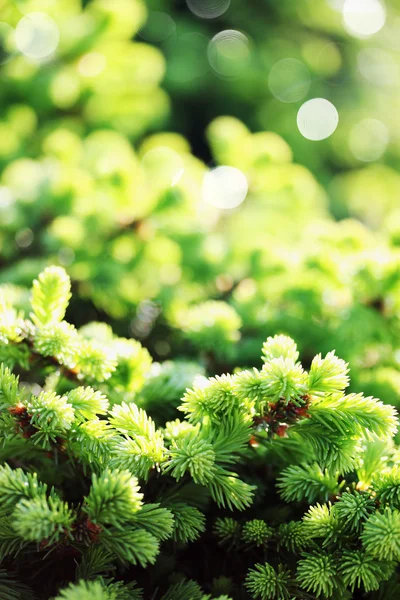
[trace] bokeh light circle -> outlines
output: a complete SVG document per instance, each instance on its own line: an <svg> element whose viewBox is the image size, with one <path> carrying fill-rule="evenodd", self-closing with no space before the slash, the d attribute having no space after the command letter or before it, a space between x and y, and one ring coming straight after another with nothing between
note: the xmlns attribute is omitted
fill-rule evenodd
<svg viewBox="0 0 400 600"><path fill-rule="evenodd" d="M379 0L345 0L343 7L343 19L346 30L353 36L361 38L368 37L378 32L384 26L386 19L386 10L384 4Z"/></svg>
<svg viewBox="0 0 400 600"><path fill-rule="evenodd" d="M186 4L192 13L197 16L204 19L213 19L217 18L221 16L227 11L231 4L231 0L186 0Z"/></svg>
<svg viewBox="0 0 400 600"><path fill-rule="evenodd" d="M145 174L149 182L157 187L164 188L170 187L176 185L182 177L184 172L184 164L180 155L169 147L163 146L159 146L148 151L141 160L141 164Z"/></svg>
<svg viewBox="0 0 400 600"><path fill-rule="evenodd" d="M15 240L17 245L21 248L25 248L29 247L32 243L34 238L34 234L32 230L28 228L25 228L18 231L15 236Z"/></svg>
<svg viewBox="0 0 400 600"><path fill-rule="evenodd" d="M397 86L400 80L400 71L399 66L391 55L387 52L378 48L364 48L358 53L357 62L359 71L366 80L375 85L386 87Z"/></svg>
<svg viewBox="0 0 400 600"><path fill-rule="evenodd" d="M334 10L338 12L342 12L345 0L327 0L327 2L331 7Z"/></svg>
<svg viewBox="0 0 400 600"><path fill-rule="evenodd" d="M365 119L354 125L350 132L349 139L349 147L355 157L362 162L372 162L380 159L384 153L389 142L389 133L388 129L384 123L376 119Z"/></svg>
<svg viewBox="0 0 400 600"><path fill-rule="evenodd" d="M0 186L0 209L9 208L14 201L14 199L13 195L11 191L8 187L4 186Z"/></svg>
<svg viewBox="0 0 400 600"><path fill-rule="evenodd" d="M17 24L15 37L16 41L16 45L19 51L29 58L36 59L40 59L45 58L54 53L59 43L60 35L58 27L55 21L47 14L40 12L32 12L23 17Z"/></svg>
<svg viewBox="0 0 400 600"><path fill-rule="evenodd" d="M202 187L202 198L204 202L221 209L232 209L237 207L245 200L248 190L248 184L246 176L239 169L229 166L219 166L205 174Z"/></svg>
<svg viewBox="0 0 400 600"><path fill-rule="evenodd" d="M333 104L327 100L322 98L314 98L304 103L299 109L297 117L297 123L300 133L307 139L314 141L319 141L327 138L335 132L339 121L339 116L337 110Z"/></svg>
<svg viewBox="0 0 400 600"><path fill-rule="evenodd" d="M248 38L241 32L234 30L224 30L215 35L211 40L209 44L207 53L209 62L215 72L224 77L236 77L242 74L248 66L250 59L250 50Z"/></svg>
<svg viewBox="0 0 400 600"><path fill-rule="evenodd" d="M309 70L305 64L298 60L293 58L287 58L279 61L274 65L270 71L268 78L268 82L269 88L274 97L282 102L289 103L297 102L305 97L309 90L311 83L311 76Z"/></svg>
<svg viewBox="0 0 400 600"><path fill-rule="evenodd" d="M78 65L78 69L79 73L85 77L95 77L102 73L106 66L107 62L104 54L94 51L83 55L80 59Z"/></svg>

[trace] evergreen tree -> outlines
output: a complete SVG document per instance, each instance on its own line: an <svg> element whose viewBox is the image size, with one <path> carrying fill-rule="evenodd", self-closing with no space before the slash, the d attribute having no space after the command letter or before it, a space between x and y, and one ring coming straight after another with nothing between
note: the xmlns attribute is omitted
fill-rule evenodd
<svg viewBox="0 0 400 600"><path fill-rule="evenodd" d="M303 368L295 342L284 334L268 338L260 349L261 365L207 378L201 365L173 360L155 369L148 353L138 341L116 337L108 325L92 322L78 329L64 320L71 294L69 277L61 267L48 267L33 283L29 311L23 312L4 299L1 306L0 430L2 439L0 477L0 591L4 600L141 599L284 599L351 598L360 593L379 599L385 593L397 594L396 566L400 560L400 508L398 451L392 439L397 429L396 410L374 398L345 391L349 384L348 365L332 351L325 356L316 355L307 371Z"/></svg>

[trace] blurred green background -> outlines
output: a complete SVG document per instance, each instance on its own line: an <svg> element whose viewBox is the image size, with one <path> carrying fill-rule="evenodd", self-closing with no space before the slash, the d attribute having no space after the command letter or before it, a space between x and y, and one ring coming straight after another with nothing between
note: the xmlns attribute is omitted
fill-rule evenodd
<svg viewBox="0 0 400 600"><path fill-rule="evenodd" d="M77 326L90 320L106 320L122 335L140 338L157 360L198 355L211 373L257 362L261 341L279 331L296 338L305 359L334 348L352 364L355 385L395 403L400 375L400 259L400 118L400 7L395 0L250 0L141 1L137 0L0 0L0 302L26 305L26 287L46 264L64 265L72 277L76 298L67 317Z"/></svg>

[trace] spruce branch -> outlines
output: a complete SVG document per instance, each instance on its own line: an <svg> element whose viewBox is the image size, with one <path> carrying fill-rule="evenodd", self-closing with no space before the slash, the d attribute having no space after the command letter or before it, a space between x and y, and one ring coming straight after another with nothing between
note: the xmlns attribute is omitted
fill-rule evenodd
<svg viewBox="0 0 400 600"><path fill-rule="evenodd" d="M68 446L74 456L78 458L83 464L85 469L89 468L98 471L105 467L111 459L113 445L117 437L116 431L112 427L106 420L102 420L96 418L80 423L74 423L71 428L67 433Z"/></svg>
<svg viewBox="0 0 400 600"><path fill-rule="evenodd" d="M58 599L95 598L135 600L143 595L134 583L120 582L120 577L131 572L129 565L145 568L154 564L155 584L148 585L151 594L186 599L188 593L201 600L212 600L211 590L221 600L248 592L254 599L350 598L352 593L382 590L400 560L397 449L390 437L398 430L395 409L361 393L343 393L349 382L347 364L332 353L314 358L309 373L303 369L294 340L283 335L271 337L263 344L261 369L242 369L208 378L197 364L180 361L151 366L150 354L136 341L115 337L110 327L96 322L77 330L63 320L69 292L62 274L44 272L34 285L32 323L7 304L10 329L3 328L0 349L12 361L16 348L24 348L31 360L21 382L4 364L0 368L0 433L2 437L0 476L0 557L14 567L42 552L45 572L62 557L74 560L75 582L59 592ZM246 582L241 567L219 587L212 584L219 573L212 566L205 590L175 573L170 588L158 582L184 545L194 544L193 553L213 538L228 550L242 553L247 569L250 557L279 554L272 564L260 562L248 571ZM223 322L231 332L225 307L218 306L215 322L200 322L197 341L205 350ZM282 501L304 503L294 508L279 504L279 510L272 514L263 502L273 489L275 479ZM46 313L46 296L51 304L58 293L64 299L54 319ZM168 414L174 419L181 395L182 420L166 421L162 403L168 403ZM207 526L210 513L215 524L212 533ZM160 554L161 543L169 544ZM185 553L180 553L186 570Z"/></svg>
<svg viewBox="0 0 400 600"><path fill-rule="evenodd" d="M156 429L154 422L151 418L147 416L146 412L133 403L128 404L124 403L113 407L109 420L112 426L125 437L117 436L113 442L112 453L111 466L117 468L127 468L133 473L141 478L147 478L151 468L158 467L164 458L165 448L162 433Z"/></svg>
<svg viewBox="0 0 400 600"><path fill-rule="evenodd" d="M117 362L112 348L108 348L104 345L91 340L84 340L80 342L77 358L76 368L80 377L92 382L100 383L109 379L117 366Z"/></svg>
<svg viewBox="0 0 400 600"><path fill-rule="evenodd" d="M266 545L268 541L273 535L273 529L267 525L265 521L258 519L254 519L245 523L242 530L242 538L245 543L249 545L253 545L257 547L262 547Z"/></svg>
<svg viewBox="0 0 400 600"><path fill-rule="evenodd" d="M240 414L246 412L246 403L235 392L235 378L230 375L223 375L203 380L185 393L181 405L179 409L186 414L189 421L195 423L201 422L205 418L214 423L219 423L224 417L235 416L235 414Z"/></svg>
<svg viewBox="0 0 400 600"><path fill-rule="evenodd" d="M109 406L109 402L105 395L98 390L94 390L91 386L85 387L80 386L72 390L68 394L68 401L74 410L75 419L84 422L91 419L96 419L97 415L106 415Z"/></svg>
<svg viewBox="0 0 400 600"><path fill-rule="evenodd" d="M19 501L24 499L31 500L42 499L46 497L47 486L45 483L39 482L36 473L26 473L20 468L12 469L8 464L0 465L0 512L1 516L10 515Z"/></svg>
<svg viewBox="0 0 400 600"><path fill-rule="evenodd" d="M36 600L36 597L33 591L27 586L17 581L4 569L0 569L0 597L3 600Z"/></svg>
<svg viewBox="0 0 400 600"><path fill-rule="evenodd" d="M116 556L121 563L126 564L140 565L145 568L148 564L154 564L159 551L159 540L153 535L143 529L131 526L127 526L122 529L112 528L106 528L100 533L99 542L106 551Z"/></svg>
<svg viewBox="0 0 400 600"><path fill-rule="evenodd" d="M363 587L366 592L378 589L381 582L390 578L394 569L394 563L386 562L377 560L368 553L363 550L353 550L351 551L344 551L340 558L340 572L343 577L344 583L353 591L357 588Z"/></svg>
<svg viewBox="0 0 400 600"><path fill-rule="evenodd" d="M400 514L396 509L387 508L382 512L377 512L371 515L365 523L361 537L365 551L372 556L382 560L400 560Z"/></svg>
<svg viewBox="0 0 400 600"><path fill-rule="evenodd" d="M238 455L242 454L247 449L249 441L251 437L251 422L246 421L232 417L225 420L220 427L210 429L209 434L212 440L212 445L216 460L219 464L224 466L232 464L238 460Z"/></svg>
<svg viewBox="0 0 400 600"><path fill-rule="evenodd" d="M301 365L288 358L279 357L271 359L263 365L260 375L262 382L262 389L265 397L270 401L275 402L283 397L288 404L290 400L298 402L302 400L307 391L307 376Z"/></svg>
<svg viewBox="0 0 400 600"><path fill-rule="evenodd" d="M290 572L280 564L277 571L268 563L262 564L256 564L253 569L249 570L246 580L246 588L251 594L253 598L263 600L289 600L291 596L288 586L290 585Z"/></svg>
<svg viewBox="0 0 400 600"><path fill-rule="evenodd" d="M314 395L322 395L327 394L340 393L348 386L349 382L348 371L349 371L347 363L336 356L334 351L327 353L325 359L319 354L314 358L312 362L308 380L308 385L310 393Z"/></svg>
<svg viewBox="0 0 400 600"><path fill-rule="evenodd" d="M289 522L281 524L278 529L278 548L283 547L293 553L303 550L309 543L309 539L302 522L294 521L289 521Z"/></svg>
<svg viewBox="0 0 400 600"><path fill-rule="evenodd" d="M362 394L350 394L346 396L329 396L325 398L314 402L310 404L309 411L312 421L319 424L333 433L337 432L342 435L363 435L367 437L369 432L381 437L386 435L393 436L397 430L397 419L396 412L394 408L370 397L365 398Z"/></svg>
<svg viewBox="0 0 400 600"><path fill-rule="evenodd" d="M335 511L340 521L351 531L360 532L363 524L374 511L375 509L375 501L366 493L355 491L351 493L345 492L339 497L338 501L335 505Z"/></svg>
<svg viewBox="0 0 400 600"><path fill-rule="evenodd" d="M130 517L131 522L136 524L150 533L161 541L164 541L172 536L175 524L174 519L174 515L170 509L159 506L161 504L143 504L139 511Z"/></svg>
<svg viewBox="0 0 400 600"><path fill-rule="evenodd" d="M280 357L287 359L294 363L298 362L299 354L296 343L289 337L285 335L269 336L263 344L262 349L262 359L265 363Z"/></svg>
<svg viewBox="0 0 400 600"><path fill-rule="evenodd" d="M67 396L60 396L53 392L46 392L42 391L38 397L32 395L27 404L26 409L30 417L30 424L36 431L32 436L33 441L45 448L49 448L51 442L55 443L58 435L64 435L71 427L75 417L74 409L68 401Z"/></svg>
<svg viewBox="0 0 400 600"><path fill-rule="evenodd" d="M75 327L64 321L47 324L36 328L33 343L33 349L35 353L44 357L52 357L56 362L65 367L67 371L75 368L79 352L80 342L78 333Z"/></svg>
<svg viewBox="0 0 400 600"><path fill-rule="evenodd" d="M52 323L57 323L63 320L71 296L70 289L71 285L70 280L64 269L52 266L45 269L33 283L31 304L33 310L31 317L34 324L38 327Z"/></svg>
<svg viewBox="0 0 400 600"><path fill-rule="evenodd" d="M84 509L93 523L100 524L111 524L117 527L121 527L127 522L139 511L142 506L143 495L139 490L138 480L128 471L123 471L107 469L99 475L93 474L92 479L92 484L89 495L85 498Z"/></svg>
<svg viewBox="0 0 400 600"><path fill-rule="evenodd" d="M180 502L175 502L171 503L168 503L168 508L171 512L174 518L172 539L182 543L185 543L196 540L205 529L205 517L196 507Z"/></svg>
<svg viewBox="0 0 400 600"><path fill-rule="evenodd" d="M120 582L108 582L102 579L98 579L93 581L87 581L81 580L75 584L71 583L67 588L64 588L54 600L142 600L143 596L141 590L136 587L135 583L132 583L127 586Z"/></svg>
<svg viewBox="0 0 400 600"><path fill-rule="evenodd" d="M330 504L318 504L310 508L303 518L303 532L310 540L315 539L320 539L321 547L340 545L343 535L343 526L335 510L335 506L333 506Z"/></svg>
<svg viewBox="0 0 400 600"><path fill-rule="evenodd" d="M232 510L236 509L240 511L244 510L251 505L253 499L253 495L255 487L248 484L241 480L236 473L228 471L219 466L216 470L215 476L208 484L211 496L218 506Z"/></svg>
<svg viewBox="0 0 400 600"><path fill-rule="evenodd" d="M15 558L23 548L27 546L28 543L20 538L15 531L12 525L12 517L2 517L0 520L0 561L3 562L5 558L9 556Z"/></svg>
<svg viewBox="0 0 400 600"><path fill-rule="evenodd" d="M215 462L215 454L212 444L203 439L188 435L178 442L174 442L169 451L169 459L164 463L163 468L166 473L170 472L173 477L178 481L182 478L187 470L195 482L201 485L206 485L213 479L215 470L214 464Z"/></svg>
<svg viewBox="0 0 400 600"><path fill-rule="evenodd" d="M68 505L57 497L53 495L47 499L42 497L31 499L23 499L19 501L14 510L12 515L13 521L13 526L16 532L23 540L27 541L46 542L46 545L50 545L59 540L62 536L66 538L71 537L71 530L74 519L74 515Z"/></svg>
<svg viewBox="0 0 400 600"><path fill-rule="evenodd" d="M312 592L318 597L324 596L331 597L334 591L340 592L344 592L345 585L337 568L337 562L332 554L321 551L315 551L310 553L304 553L302 559L298 562L297 579L300 585L304 590Z"/></svg>
<svg viewBox="0 0 400 600"><path fill-rule="evenodd" d="M242 529L238 521L230 517L225 517L223 518L218 518L215 523L213 530L218 540L221 545L227 545L231 547L239 543L240 538Z"/></svg>
<svg viewBox="0 0 400 600"><path fill-rule="evenodd" d="M400 509L400 465L394 465L389 469L380 473L377 473L374 478L372 484L372 488L375 493L377 499L380 503L388 505L396 509Z"/></svg>
<svg viewBox="0 0 400 600"><path fill-rule="evenodd" d="M19 382L17 377L11 373L10 369L3 364L0 364L0 410L4 410L10 407L14 406L18 403L19 395Z"/></svg>
<svg viewBox="0 0 400 600"><path fill-rule="evenodd" d="M339 487L337 474L333 474L326 470L322 470L316 462L312 464L294 465L286 468L279 477L277 485L281 495L287 502L307 500L311 505L317 500L326 501L338 493Z"/></svg>
<svg viewBox="0 0 400 600"><path fill-rule="evenodd" d="M204 596L202 591L200 587L195 581L191 580L183 580L171 586L170 587L166 594L161 597L161 600L186 600L189 598L192 600L203 600Z"/></svg>
<svg viewBox="0 0 400 600"><path fill-rule="evenodd" d="M115 568L113 561L113 556L102 548L99 544L90 544L82 556L81 560L76 570L76 578L78 582L80 579L87 580L94 579L94 577L114 570Z"/></svg>

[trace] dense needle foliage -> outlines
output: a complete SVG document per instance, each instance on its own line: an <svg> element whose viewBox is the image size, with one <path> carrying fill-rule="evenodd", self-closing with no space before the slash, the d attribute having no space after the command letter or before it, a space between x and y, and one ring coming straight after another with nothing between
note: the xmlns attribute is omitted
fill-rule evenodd
<svg viewBox="0 0 400 600"><path fill-rule="evenodd" d="M352 38L344 28L334 1L263 2L258 11L262 19L255 18L255 8L234 2L219 19L200 19L187 7L181 10L166 0L158 5L133 0L103 1L61 0L57 2L2 0L0 98L2 110L0 157L0 278L17 304L26 309L24 292L8 284L27 287L45 266L56 263L68 268L76 292L70 318L77 326L89 320L108 320L121 335L141 338L158 360L180 355L197 360L199 351L206 354L210 373L255 363L261 343L269 335L284 332L296 339L307 364L315 354L333 349L351 364L354 386L396 404L398 381L398 263L400 178L391 165L396 158L397 123L390 122L391 144L381 164L349 158L349 124L354 115L353 88L358 87L357 119L396 112L396 60L394 32L388 27L373 38L375 49L391 77L378 77L380 66L371 59L370 81L358 65L372 41ZM305 141L296 129L295 116L299 103L279 102L267 85L272 66L286 57L304 62L311 75L308 96L322 95L334 101L340 112L339 130L321 146ZM232 166L244 171L250 191L239 211L223 211L202 202L202 182L210 155L213 164ZM246 32L251 41L251 64L227 77L214 72L203 45L219 29L236 27ZM57 51L41 60L27 57L16 48L15 32L22 15L44 10L60 29ZM194 132L178 124L181 118L197 123L188 96L206 98L213 111L201 112L204 128L189 140L174 131ZM163 12L176 24L164 41L153 20ZM195 328L211 319L221 322L217 336L194 335ZM322 163L336 174L326 189ZM203 161L190 151L201 139ZM388 19L397 20L395 6L387 2ZM261 114L273 115L273 120L252 118ZM343 82L350 82L351 90L343 94ZM208 63L206 73L201 70L200 58ZM189 44L199 61L181 45ZM270 130L280 131L292 146ZM353 217L336 222L336 215ZM178 111L183 97L185 110Z"/></svg>
<svg viewBox="0 0 400 600"><path fill-rule="evenodd" d="M176 359L156 365L139 342L115 336L109 326L94 321L78 329L64 320L70 296L70 279L62 267L48 267L33 283L29 313L17 309L4 296L0 312L2 365L0 374L1 428L2 440L0 478L1 517L0 542L5 599L22 598L164 598L263 598L351 598L354 590L373 592L393 579L400 556L400 516L398 452L392 440L398 426L395 410L372 397L346 392L349 383L348 366L334 351L314 357L308 370L303 369L295 342L284 334L268 338L260 349L261 361L255 367L206 378L202 366Z"/></svg>
<svg viewBox="0 0 400 600"><path fill-rule="evenodd" d="M400 372L400 196L399 155L400 15L396 0L246 0L0 0L0 600L398 600L400 596L400 457L398 427ZM302 103L313 98L330 99L340 118L334 134L318 144L301 134L295 118ZM352 30L345 18L346 5L360 13L366 5L371 36ZM219 166L234 178L205 193L207 179ZM238 177L247 186L240 205L228 202L238 193ZM385 17L379 30L368 17L370 10Z"/></svg>

